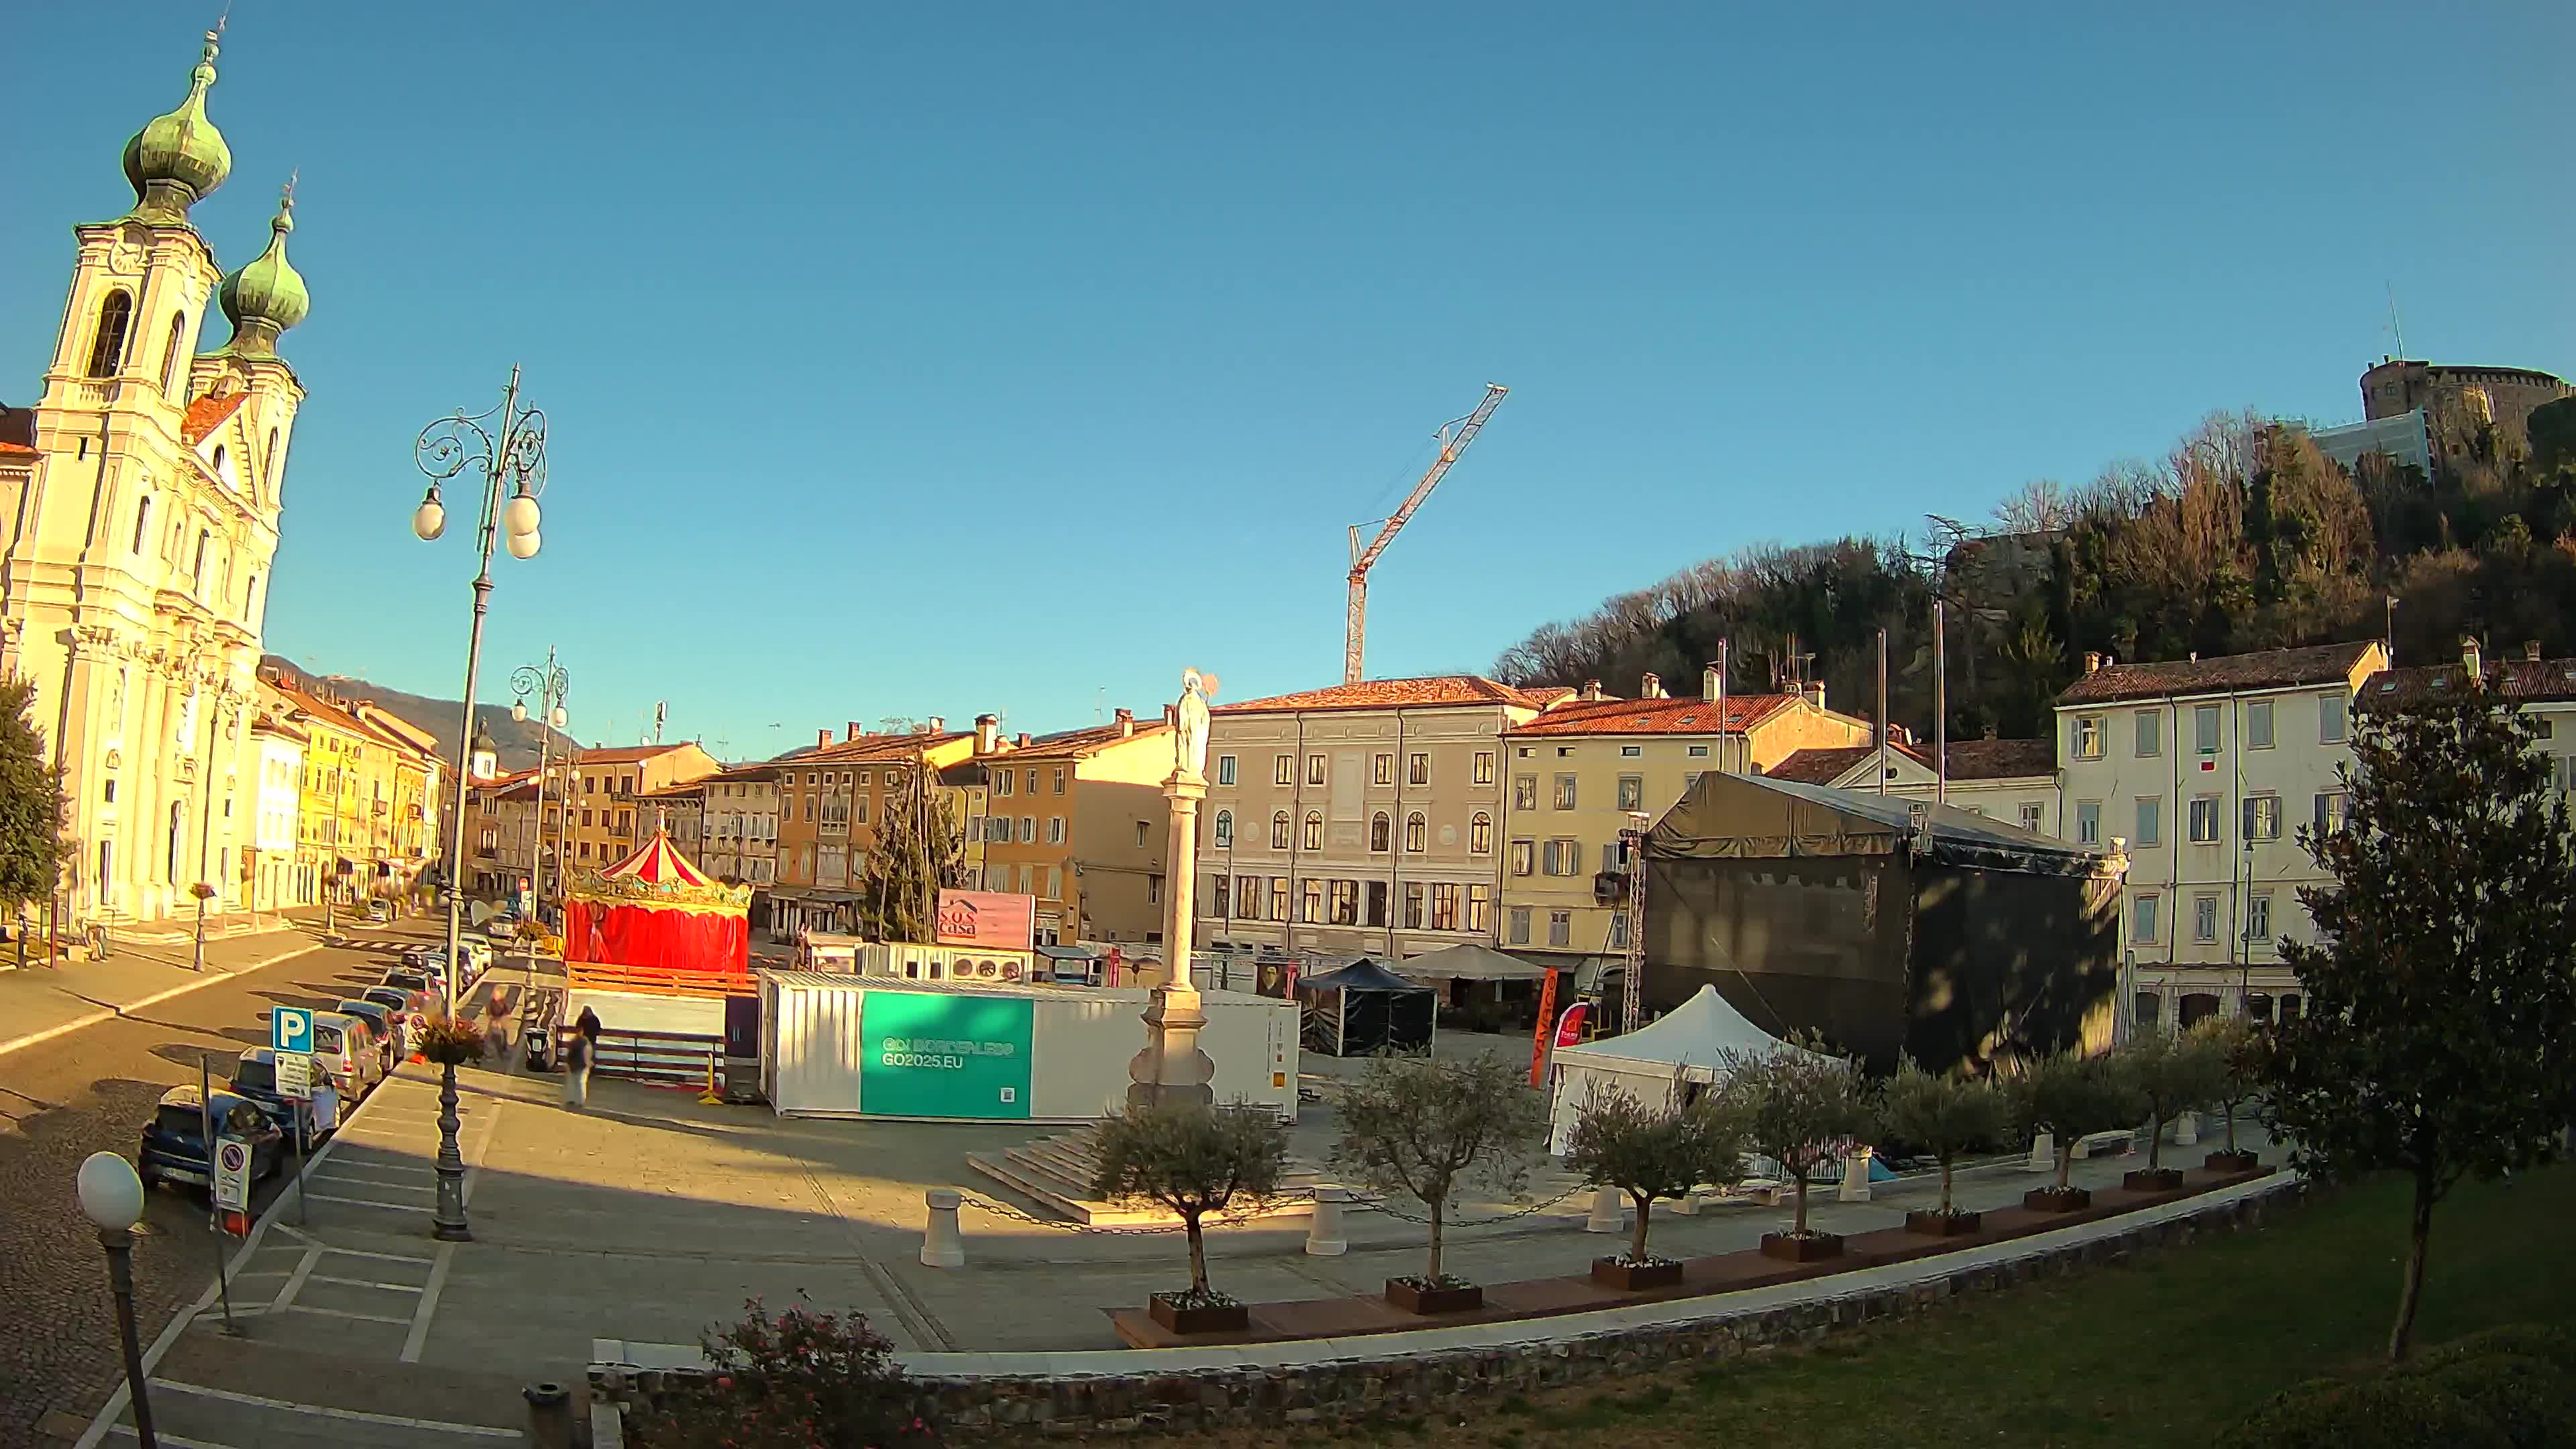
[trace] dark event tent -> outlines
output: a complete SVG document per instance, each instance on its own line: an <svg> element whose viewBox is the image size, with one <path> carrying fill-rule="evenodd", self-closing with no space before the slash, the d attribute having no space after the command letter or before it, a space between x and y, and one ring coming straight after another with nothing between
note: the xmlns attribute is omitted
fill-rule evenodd
<svg viewBox="0 0 2576 1449"><path fill-rule="evenodd" d="M1431 1050L1438 993L1364 958L1339 969L1297 982L1301 1008L1301 1043L1306 1050L1340 1057L1365 1056L1387 1050L1400 1055L1428 1055Z"/></svg>

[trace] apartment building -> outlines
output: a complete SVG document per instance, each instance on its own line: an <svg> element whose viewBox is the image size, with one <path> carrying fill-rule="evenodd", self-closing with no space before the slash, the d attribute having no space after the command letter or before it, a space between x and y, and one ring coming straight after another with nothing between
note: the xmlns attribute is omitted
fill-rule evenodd
<svg viewBox="0 0 2576 1449"><path fill-rule="evenodd" d="M779 810L779 781L783 767L766 763L733 767L705 779L700 865L716 878L738 881L755 887L755 911L765 917L767 892L776 881L776 851Z"/></svg>
<svg viewBox="0 0 2576 1449"><path fill-rule="evenodd" d="M424 859L426 827L417 815L435 763L406 737L387 732L361 718L352 706L270 680L262 680L264 702L306 734L298 799L296 889L319 901L326 889L335 889L342 902L397 894L409 885Z"/></svg>
<svg viewBox="0 0 2576 1449"><path fill-rule="evenodd" d="M639 797L718 772L721 764L693 741L674 744L580 750L572 755L568 819L563 832L573 875L601 869L623 858L649 837L653 825L650 810L639 813Z"/></svg>
<svg viewBox="0 0 2576 1449"><path fill-rule="evenodd" d="M1942 797L1950 805L2051 838L2060 837L2060 790L2053 740L1978 739L1949 742L1945 785L1935 777L1932 747L1913 739L1891 740L1883 764L1876 744L1803 750L1766 772L1774 777L1866 792L1883 792L1903 799L1929 801Z"/></svg>
<svg viewBox="0 0 2576 1449"><path fill-rule="evenodd" d="M901 799L914 771L938 773L974 757L980 734L945 731L943 719L932 718L921 732L874 735L851 721L846 738L836 743L822 730L814 749L774 762L779 770L773 932L787 936L804 929L849 933L857 924L857 889L864 879L864 862L887 810ZM972 791L940 794L939 798L963 822L971 810Z"/></svg>
<svg viewBox="0 0 2576 1449"><path fill-rule="evenodd" d="M2385 670L2366 682L2356 702L2362 712L2440 698L2466 688L2471 677L2480 680L2501 706L2515 706L2538 726L2540 748L2550 757L2553 783L2562 792L2576 791L2576 659L2546 659L2538 641L2525 642L2516 658L2490 658L2479 641L2463 637L2457 662Z"/></svg>
<svg viewBox="0 0 2576 1449"><path fill-rule="evenodd" d="M2266 1020L2300 1011L2298 983L2279 955L2279 940L2307 938L2311 927L2296 892L2325 879L2296 841L2300 823L2330 828L2342 819L2343 794L2336 770L2350 761L2351 714L2357 691L2389 664L2383 645L2375 641L2126 666L2087 654L2084 674L2059 695L2055 709L2063 798L2060 838L2095 849L2124 843L2129 858L2123 924L2133 1029L2169 1027L2223 1012Z"/></svg>
<svg viewBox="0 0 2576 1449"><path fill-rule="evenodd" d="M1476 675L1366 681L1219 707L1211 715L1208 794L1200 809L1194 938L1212 949L1284 949L1400 959L1464 942L1495 940L1502 885L1503 750L1505 734L1535 717L1563 692L1533 694Z"/></svg>
<svg viewBox="0 0 2576 1449"><path fill-rule="evenodd" d="M466 879L470 893L480 896L514 895L523 885L534 890L541 861L551 868L554 841L539 809L539 784L534 769L474 778L469 787Z"/></svg>
<svg viewBox="0 0 2576 1449"><path fill-rule="evenodd" d="M1510 729L1504 736L1506 785L1499 826L1503 854L1501 946L1559 969L1576 970L1618 958L1628 949L1625 866L1620 834L1634 813L1659 818L1707 771L1763 772L1803 753L1839 749L1873 737L1871 723L1827 710L1821 684L1796 693L1728 694L1722 704L1715 666L1704 671L1697 694L1673 698L1654 675L1644 677L1638 700L1601 698L1593 687Z"/></svg>
<svg viewBox="0 0 2576 1449"><path fill-rule="evenodd" d="M1167 722L1140 723L1123 707L1108 725L1043 737L982 761L990 800L982 824L985 887L1035 896L1036 937L1041 944L1160 941L1170 812L1161 788L1174 769L1174 732Z"/></svg>
<svg viewBox="0 0 2576 1449"><path fill-rule="evenodd" d="M253 912L312 904L316 897L303 887L297 859L303 754L310 732L275 701L273 693L263 688L256 695L257 706L251 726L252 757L256 759L257 777L252 799L255 821L244 859L245 902Z"/></svg>

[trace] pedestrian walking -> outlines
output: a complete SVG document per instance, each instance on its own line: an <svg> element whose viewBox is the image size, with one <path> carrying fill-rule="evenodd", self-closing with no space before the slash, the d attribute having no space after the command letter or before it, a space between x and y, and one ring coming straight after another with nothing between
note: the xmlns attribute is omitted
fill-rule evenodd
<svg viewBox="0 0 2576 1449"><path fill-rule="evenodd" d="M487 1057L498 1059L503 1070L507 1070L509 1061L508 1016L501 988L496 987L487 998L484 1013L484 1043Z"/></svg>
<svg viewBox="0 0 2576 1449"><path fill-rule="evenodd" d="M602 1022L593 1009L586 1005L576 1022L571 1041L567 1044L566 1075L566 1105L578 1107L586 1105L588 1081L596 1053L598 1038L602 1030Z"/></svg>

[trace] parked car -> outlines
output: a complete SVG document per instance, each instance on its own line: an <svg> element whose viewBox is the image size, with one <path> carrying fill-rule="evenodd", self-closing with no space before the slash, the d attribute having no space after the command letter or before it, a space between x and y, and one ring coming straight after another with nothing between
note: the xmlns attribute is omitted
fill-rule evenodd
<svg viewBox="0 0 2576 1449"><path fill-rule="evenodd" d="M281 1130L290 1128L299 1116L296 1103L278 1091L275 1067L275 1054L271 1048L255 1047L242 1050L227 1090L257 1104ZM339 1094L327 1074L317 1073L301 1116L304 1128L304 1147L307 1152L337 1129Z"/></svg>
<svg viewBox="0 0 2576 1449"><path fill-rule="evenodd" d="M361 992L361 999L385 1006L392 1014L398 1038L398 1055L410 1043L418 1040L423 1029L438 1015L428 994L388 985L380 985Z"/></svg>
<svg viewBox="0 0 2576 1449"><path fill-rule="evenodd" d="M400 967L388 969L382 976L380 984L396 989L420 994L425 1000L426 1009L444 1013L443 974L433 970Z"/></svg>
<svg viewBox="0 0 2576 1449"><path fill-rule="evenodd" d="M256 1102L221 1090L207 1098L194 1086L179 1086L167 1091L141 1130L137 1163L139 1176L147 1190L165 1181L211 1188L211 1156L204 1138L201 1105L211 1113L218 1135L241 1137L251 1146L251 1179L260 1181L277 1172L288 1150L285 1135Z"/></svg>
<svg viewBox="0 0 2576 1449"><path fill-rule="evenodd" d="M369 1027L378 1050L380 1063L379 1078L389 1076L396 1065L408 1056L408 1041L390 1008L380 1003L355 997L341 999L334 1005L333 1011L363 1020Z"/></svg>
<svg viewBox="0 0 2576 1449"><path fill-rule="evenodd" d="M314 1057L319 1068L333 1083L342 1101L355 1104L383 1077L382 1056L368 1020L334 1012L316 1012L314 1019Z"/></svg>
<svg viewBox="0 0 2576 1449"><path fill-rule="evenodd" d="M391 905L380 899L369 901L365 908L365 918L372 924L389 924L392 919Z"/></svg>

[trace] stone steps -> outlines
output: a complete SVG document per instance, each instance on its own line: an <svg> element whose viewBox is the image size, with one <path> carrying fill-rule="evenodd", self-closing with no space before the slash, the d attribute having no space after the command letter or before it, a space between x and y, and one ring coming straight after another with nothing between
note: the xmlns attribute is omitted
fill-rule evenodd
<svg viewBox="0 0 2576 1449"><path fill-rule="evenodd" d="M986 1177L1067 1220L1090 1226L1153 1226L1179 1223L1178 1215L1151 1203L1108 1203L1091 1196L1098 1161L1095 1128L1085 1127L996 1152L967 1153L967 1165ZM1319 1175L1311 1165L1292 1159L1282 1182L1282 1192L1263 1213L1228 1216L1232 1220L1309 1215Z"/></svg>

